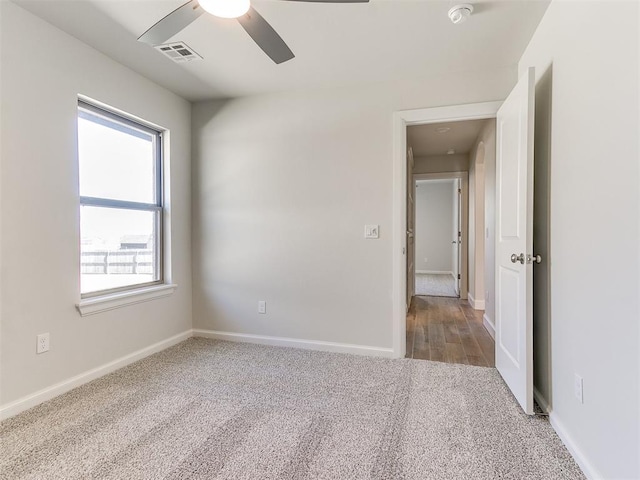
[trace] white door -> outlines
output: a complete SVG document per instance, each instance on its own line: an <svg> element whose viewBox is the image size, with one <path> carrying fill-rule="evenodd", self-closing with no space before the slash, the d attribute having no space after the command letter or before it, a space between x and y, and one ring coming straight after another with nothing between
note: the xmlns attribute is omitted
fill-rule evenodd
<svg viewBox="0 0 640 480"><path fill-rule="evenodd" d="M407 150L407 217L406 221L407 229L406 235L407 255L407 273L406 310L408 311L415 292L415 244L414 240L415 218L415 182L413 178L414 161L412 147Z"/></svg>
<svg viewBox="0 0 640 480"><path fill-rule="evenodd" d="M533 415L533 324L532 319L533 289L533 277L531 257L533 253L533 172L534 101L535 71L531 67L514 88L497 113L496 200L496 367L526 413Z"/></svg>
<svg viewBox="0 0 640 480"><path fill-rule="evenodd" d="M455 179L453 183L453 216L452 245L453 249L452 254L452 259L455 291L456 296L460 296L461 248L461 184L460 179Z"/></svg>

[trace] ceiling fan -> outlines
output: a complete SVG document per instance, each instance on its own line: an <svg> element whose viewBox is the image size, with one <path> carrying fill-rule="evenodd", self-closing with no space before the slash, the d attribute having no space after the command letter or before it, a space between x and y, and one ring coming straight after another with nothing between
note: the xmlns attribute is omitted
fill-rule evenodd
<svg viewBox="0 0 640 480"><path fill-rule="evenodd" d="M191 0L173 11L156 23L140 36L138 40L154 46L161 44L182 30L206 12L222 18L236 18L240 24L261 49L277 64L279 64L294 58L294 54L275 30L250 4L250 0ZM370 0L286 0L295 1L325 3L366 3Z"/></svg>

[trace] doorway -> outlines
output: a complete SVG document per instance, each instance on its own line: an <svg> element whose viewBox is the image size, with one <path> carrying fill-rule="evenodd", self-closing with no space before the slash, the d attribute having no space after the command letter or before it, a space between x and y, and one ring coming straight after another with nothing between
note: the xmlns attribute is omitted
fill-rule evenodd
<svg viewBox="0 0 640 480"><path fill-rule="evenodd" d="M407 239L407 257L416 268L407 271L407 288L413 295L406 321L407 333L406 356L410 358L494 367L494 340L483 324L484 304L474 299L474 294L484 300L485 268L484 218L485 214L484 163L485 149L494 157L488 164L494 164L495 122L492 118L462 121L433 123L407 127L407 141L411 155L407 173L412 179L408 184L407 223L413 235Z"/></svg>
<svg viewBox="0 0 640 480"><path fill-rule="evenodd" d="M423 171L413 144L413 172L407 159L408 143L408 128L414 126L430 125L469 120L482 120L496 117L500 102L488 102L486 103L405 111L394 113L394 220L393 239L394 251L393 258L394 270L393 289L394 311L393 348L396 357L404 357L407 349L407 299L413 291L408 290L413 282L407 278L407 270L408 222L407 199L411 183L407 180L415 174L451 174L451 166L441 164L431 171ZM459 287L460 297L466 297L466 281L462 277ZM462 257L460 263L464 264L464 245L461 245ZM465 272L463 264L461 268L461 278ZM468 200L462 199L462 205L468 204ZM464 169L458 169L457 173L464 172ZM468 163L468 154L465 158ZM444 156L448 155L445 150ZM463 229L465 223L463 218Z"/></svg>
<svg viewBox="0 0 640 480"><path fill-rule="evenodd" d="M406 328L407 320L401 307L406 298L406 266L403 262L406 252L406 213L407 166L405 159L408 126L475 119L495 119L493 141L495 152L495 208L486 211L495 214L494 235L495 261L493 262L495 275L492 288L495 307L495 344L496 368L526 414L534 415L533 356L533 265L542 262L541 256L533 253L533 202L535 74L534 67L529 67L503 103L494 102L395 112L394 117L394 171L393 297L394 309L393 348L395 356L404 356L407 347Z"/></svg>
<svg viewBox="0 0 640 480"><path fill-rule="evenodd" d="M413 186L415 201L415 236L413 245L415 262L415 279L414 296L460 297L462 281L463 234L462 229L462 178L449 178L453 175L419 174L414 176Z"/></svg>

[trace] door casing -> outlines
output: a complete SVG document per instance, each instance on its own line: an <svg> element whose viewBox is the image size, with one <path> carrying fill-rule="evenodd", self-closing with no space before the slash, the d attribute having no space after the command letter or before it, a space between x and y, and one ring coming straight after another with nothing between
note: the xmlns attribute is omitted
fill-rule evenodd
<svg viewBox="0 0 640 480"><path fill-rule="evenodd" d="M459 295L461 299L467 299L468 287L468 227L469 223L468 218L468 172L463 171L459 172L449 172L439 173L417 174L413 174L413 184L415 189L415 181L420 180L460 179L462 193L460 198L461 210L456 216L462 233L461 243L458 247L460 262L458 269L460 274L459 291Z"/></svg>
<svg viewBox="0 0 640 480"><path fill-rule="evenodd" d="M393 221L392 257L393 271L392 287L393 327L392 335L393 357L402 359L406 353L406 321L407 269L405 253L406 249L406 225L407 165L406 159L407 145L406 132L407 126L445 122L495 118L502 102L485 102L479 103L421 109L396 111L393 115Z"/></svg>

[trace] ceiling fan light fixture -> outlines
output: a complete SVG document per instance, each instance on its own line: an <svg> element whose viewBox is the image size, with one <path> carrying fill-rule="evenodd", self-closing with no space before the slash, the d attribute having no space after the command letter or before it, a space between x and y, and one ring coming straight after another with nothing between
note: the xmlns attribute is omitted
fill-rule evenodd
<svg viewBox="0 0 640 480"><path fill-rule="evenodd" d="M468 19L471 15L473 11L473 6L470 4L461 4L453 7L448 11L448 15L453 24L457 24L462 23Z"/></svg>
<svg viewBox="0 0 640 480"><path fill-rule="evenodd" d="M215 16L223 18L237 18L247 13L250 7L250 0L198 0L199 5L207 12Z"/></svg>

